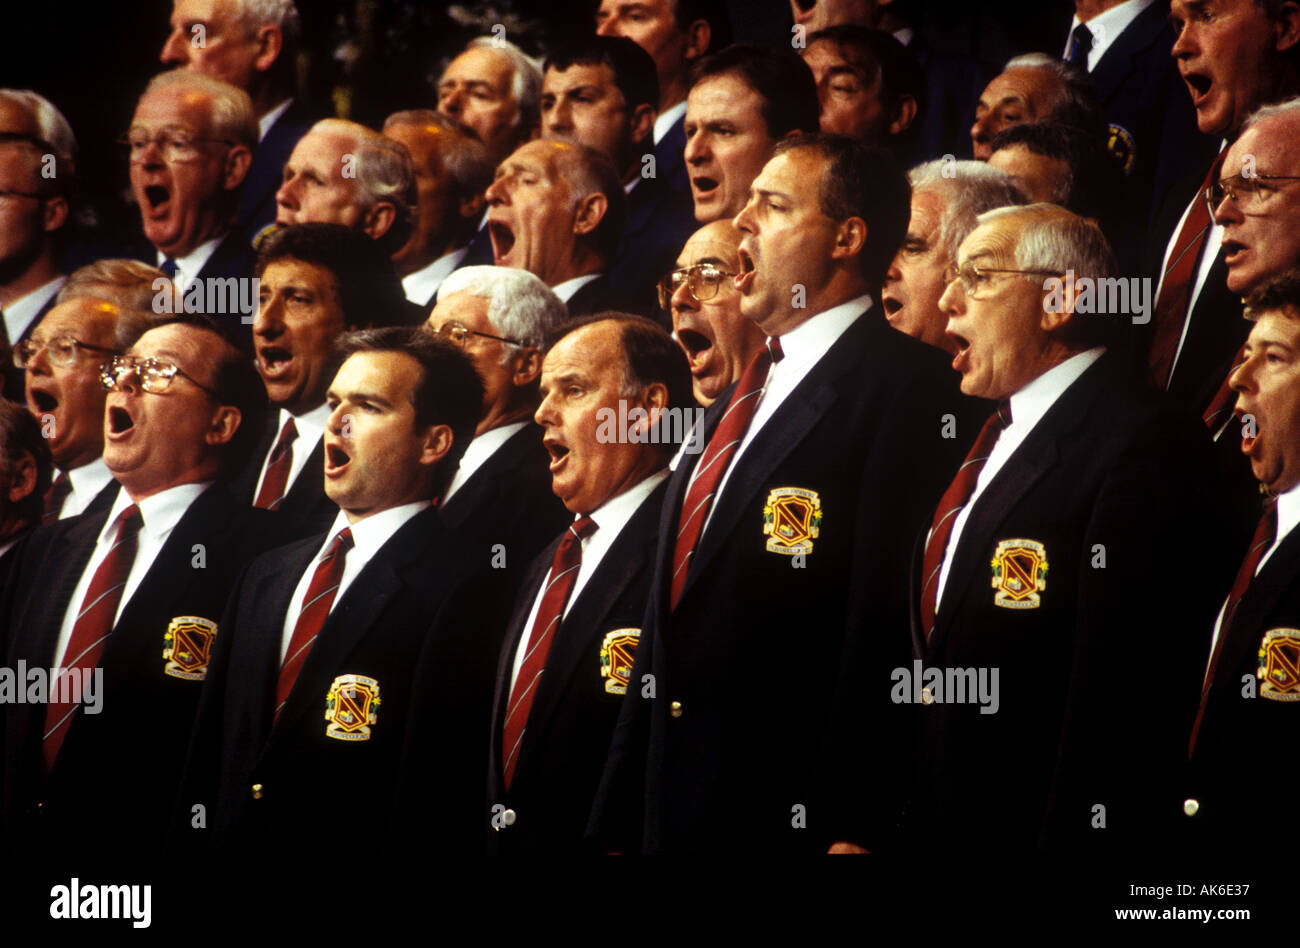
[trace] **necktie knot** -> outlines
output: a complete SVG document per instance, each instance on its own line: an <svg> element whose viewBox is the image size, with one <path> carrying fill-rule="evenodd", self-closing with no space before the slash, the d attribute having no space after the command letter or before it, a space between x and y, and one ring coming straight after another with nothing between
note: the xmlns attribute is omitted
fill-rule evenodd
<svg viewBox="0 0 1300 948"><path fill-rule="evenodd" d="M584 515L579 517L570 525L569 530L570 534L580 540L584 540L592 536L597 529L597 525L593 519L588 515Z"/></svg>
<svg viewBox="0 0 1300 948"><path fill-rule="evenodd" d="M176 261L170 257L166 257L159 269L171 280L175 280L176 275L178 268Z"/></svg>
<svg viewBox="0 0 1300 948"><path fill-rule="evenodd" d="M1002 429L1008 428L1012 422L1011 404L1009 399L1004 399L998 403L996 414Z"/></svg>
<svg viewBox="0 0 1300 948"><path fill-rule="evenodd" d="M1081 23L1072 30L1071 46L1067 60L1071 63L1086 66L1087 57L1094 44L1094 34L1085 24Z"/></svg>
<svg viewBox="0 0 1300 948"><path fill-rule="evenodd" d="M66 472L60 471L47 491L43 499L44 504L43 523L51 522L58 519L67 498L72 493L72 484Z"/></svg>
<svg viewBox="0 0 1300 948"><path fill-rule="evenodd" d="M341 552L345 555L354 545L354 540L352 532L349 528L344 528L335 537L333 542L324 559L330 559L337 555Z"/></svg>
<svg viewBox="0 0 1300 948"><path fill-rule="evenodd" d="M119 526L117 535L119 540L138 531L143 526L142 515L137 505L131 504L122 511L118 519Z"/></svg>
<svg viewBox="0 0 1300 948"><path fill-rule="evenodd" d="M779 337L767 337L766 344L769 355L773 364L780 362L784 355L779 339Z"/></svg>
<svg viewBox="0 0 1300 948"><path fill-rule="evenodd" d="M279 455L288 450L297 437L296 425L293 418L291 417L285 421L272 454Z"/></svg>

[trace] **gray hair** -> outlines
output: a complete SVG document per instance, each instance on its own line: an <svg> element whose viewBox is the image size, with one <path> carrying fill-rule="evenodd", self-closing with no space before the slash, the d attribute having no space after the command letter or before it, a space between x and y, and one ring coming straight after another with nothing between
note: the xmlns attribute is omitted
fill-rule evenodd
<svg viewBox="0 0 1300 948"><path fill-rule="evenodd" d="M1024 269L1041 269L1063 274L1072 269L1077 277L1087 277L1095 280L1111 277L1115 270L1114 258L1110 247L1096 221L1084 218L1053 204L1037 203L1018 207L1004 207L984 212L977 217L977 227L1012 216L1026 219L1015 248L1015 266Z"/></svg>
<svg viewBox="0 0 1300 948"><path fill-rule="evenodd" d="M938 233L949 259L955 262L958 247L974 228L980 215L996 208L1026 204L1026 198L1015 184L1012 176L981 161L968 160L951 162L939 159L920 164L909 171L909 181L914 193L923 190L941 191L943 203Z"/></svg>
<svg viewBox="0 0 1300 948"><path fill-rule="evenodd" d="M159 291L155 286L157 279L168 280L165 274L157 268L137 260L121 258L100 259L78 269L71 274L56 296L56 303L60 304L76 298L94 298L109 302L123 309L150 312Z"/></svg>
<svg viewBox="0 0 1300 948"><path fill-rule="evenodd" d="M387 117L382 128L386 132L396 125L434 126L457 135L457 146L442 152L443 169L450 177L459 196L466 197L484 192L491 183L494 169L488 157L486 146L479 140L473 131L459 121L429 109L402 110Z"/></svg>
<svg viewBox="0 0 1300 948"><path fill-rule="evenodd" d="M274 26L279 28L284 38L285 48L296 49L301 33L301 22L294 0L235 0L238 21L251 33L264 26Z"/></svg>
<svg viewBox="0 0 1300 948"><path fill-rule="evenodd" d="M259 139L259 128L252 102L247 92L219 79L178 68L156 75L148 84L142 96L166 88L180 87L207 94L211 103L210 116L213 136L231 140L255 153Z"/></svg>
<svg viewBox="0 0 1300 948"><path fill-rule="evenodd" d="M1098 96L1089 74L1078 67L1046 53L1035 52L1015 56L1005 64L1004 71L1015 68L1030 68L1047 70L1056 80L1051 96L1050 117L1059 122L1092 131L1105 131L1106 124Z"/></svg>
<svg viewBox="0 0 1300 948"><path fill-rule="evenodd" d="M1297 117L1300 113L1300 95L1275 103L1263 105L1249 114L1243 123L1241 131L1243 132L1267 120L1278 117Z"/></svg>
<svg viewBox="0 0 1300 948"><path fill-rule="evenodd" d="M74 175L78 152L78 144L73 130L61 111L46 98L31 90L0 88L0 97L6 98L27 109L32 115L37 125L39 137L55 149L58 160L69 164Z"/></svg>
<svg viewBox="0 0 1300 948"><path fill-rule="evenodd" d="M311 129L351 136L355 142L356 158L355 170L361 208L368 209L380 202L392 203L396 210L396 221L384 239L393 252L405 244L414 226L414 214L418 199L412 159L407 149L401 143L385 137L366 126L344 119L328 118L317 122Z"/></svg>
<svg viewBox="0 0 1300 948"><path fill-rule="evenodd" d="M543 76L539 63L510 41L494 36L476 37L468 43L465 49L484 48L500 55L510 62L512 73L512 93L518 109L514 127L517 128L534 120L538 115Z"/></svg>
<svg viewBox="0 0 1300 948"><path fill-rule="evenodd" d="M568 318L567 306L540 278L525 270L494 266L470 266L456 270L443 281L438 291L438 300L460 293L488 300L488 320L497 331L505 336L522 341L526 346L540 349L548 332ZM517 347L508 346L502 364L506 363Z"/></svg>

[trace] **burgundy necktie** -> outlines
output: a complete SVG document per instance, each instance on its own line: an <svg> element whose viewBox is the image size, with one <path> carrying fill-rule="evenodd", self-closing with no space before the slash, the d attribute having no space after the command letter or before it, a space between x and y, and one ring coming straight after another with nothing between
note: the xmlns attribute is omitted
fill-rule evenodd
<svg viewBox="0 0 1300 948"><path fill-rule="evenodd" d="M76 670L81 681L95 669L113 627L125 585L135 558L142 519L138 507L132 503L121 512L113 545L94 573L74 624L57 679L60 696L70 700L55 701L53 692L49 697L42 751L45 775L49 774L81 701L81 689L65 688L61 681L70 670Z"/></svg>
<svg viewBox="0 0 1300 948"><path fill-rule="evenodd" d="M1188 750L1190 756L1194 748L1205 709L1206 701L1214 677L1217 664L1223 644L1227 637L1238 606L1254 577L1265 552L1272 546L1276 539L1277 519L1276 496L1265 499L1263 512L1247 552L1237 574L1225 604L1217 638L1207 667L1200 704L1192 729Z"/></svg>
<svg viewBox="0 0 1300 948"><path fill-rule="evenodd" d="M304 597L303 605L295 625L277 681L275 716L278 716L289 696L314 642L328 616L344 571L347 552L354 546L351 528L345 528L338 533L325 553L318 562Z"/></svg>
<svg viewBox="0 0 1300 948"><path fill-rule="evenodd" d="M939 575L957 514L968 502L976 486L979 475L1001 433L1011 422L1010 401L1003 401L985 423L967 457L942 497L934 515L923 556L923 569L924 583L921 595L922 627L927 640L932 633L937 609L937 595Z"/></svg>
<svg viewBox="0 0 1300 948"><path fill-rule="evenodd" d="M1164 391L1168 387L1177 351L1189 313L1189 306L1198 268L1212 224L1212 217L1203 193L1216 181L1227 150L1217 156L1192 204L1174 245L1155 306L1155 326L1148 366L1151 383Z"/></svg>
<svg viewBox="0 0 1300 948"><path fill-rule="evenodd" d="M1203 415L1203 421L1213 436L1227 421L1236 403L1237 394L1230 386L1231 375L1245 360L1245 345L1244 342L1234 357L1231 368L1213 397Z"/></svg>
<svg viewBox="0 0 1300 948"><path fill-rule="evenodd" d="M682 505L673 557L670 606L675 608L683 590L689 571L690 561L701 535L719 485L751 422L764 389L770 367L783 356L778 338L768 337L767 348L758 353L743 373L721 420L702 456Z"/></svg>
<svg viewBox="0 0 1300 948"><path fill-rule="evenodd" d="M72 490L71 482L66 472L60 471L44 496L44 511L42 517L42 524L58 521L64 503Z"/></svg>
<svg viewBox="0 0 1300 948"><path fill-rule="evenodd" d="M292 464L292 445L297 436L294 420L291 416L285 423L272 450L262 484L254 504L258 508L275 510L282 501L287 488L289 475Z"/></svg>
<svg viewBox="0 0 1300 948"><path fill-rule="evenodd" d="M524 659L509 695L507 716L504 721L502 743L505 787L509 789L518 758L518 752L539 681L544 670L548 654L581 565L582 541L595 533L597 526L589 516L582 516L570 525L557 548L539 608L530 632Z"/></svg>

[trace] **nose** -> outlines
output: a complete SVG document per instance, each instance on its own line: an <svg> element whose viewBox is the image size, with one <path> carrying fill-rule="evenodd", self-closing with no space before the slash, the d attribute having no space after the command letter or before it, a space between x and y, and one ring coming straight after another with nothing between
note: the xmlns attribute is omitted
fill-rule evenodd
<svg viewBox="0 0 1300 948"><path fill-rule="evenodd" d="M987 116L977 117L970 130L974 157L979 160L986 160L989 156L990 152L987 146L994 134L992 129L993 121Z"/></svg>
<svg viewBox="0 0 1300 948"><path fill-rule="evenodd" d="M950 316L961 315L964 311L965 296L960 279L954 278L945 289L938 302L939 309Z"/></svg>
<svg viewBox="0 0 1300 948"><path fill-rule="evenodd" d="M186 65L189 61L185 37L179 29L174 29L167 38L160 52L160 62L166 65Z"/></svg>
<svg viewBox="0 0 1300 948"><path fill-rule="evenodd" d="M692 311L698 309L699 304L689 289L689 279L683 279L681 283L673 292L670 299L671 308L675 311Z"/></svg>
<svg viewBox="0 0 1300 948"><path fill-rule="evenodd" d="M48 360L47 347L43 344L38 346L27 361L26 370L35 375L51 375L51 366Z"/></svg>
<svg viewBox="0 0 1300 948"><path fill-rule="evenodd" d="M596 35L605 36L614 36L619 35L616 30L616 17L609 16L598 22L595 31Z"/></svg>
<svg viewBox="0 0 1300 948"><path fill-rule="evenodd" d="M451 117L459 117L464 107L464 97L462 92L458 87L444 92L438 103L438 111Z"/></svg>
<svg viewBox="0 0 1300 948"><path fill-rule="evenodd" d="M571 105L561 99L555 103L544 120L544 128L549 131L568 131L572 126L572 110Z"/></svg>
<svg viewBox="0 0 1300 948"><path fill-rule="evenodd" d="M534 421L538 424L544 427L550 426L555 420L553 409L553 396L549 393L542 400L534 414Z"/></svg>
<svg viewBox="0 0 1300 948"><path fill-rule="evenodd" d="M886 272L885 281L886 285L899 282L901 281L901 272L898 265L898 256L896 255Z"/></svg>
<svg viewBox="0 0 1300 948"><path fill-rule="evenodd" d="M711 155L704 132L699 130L688 138L683 153L684 160L689 164L700 164L710 159Z"/></svg>
<svg viewBox="0 0 1300 948"><path fill-rule="evenodd" d="M1216 223L1222 225L1240 220L1242 216L1236 200L1226 191L1221 201L1216 205L1212 205L1212 215Z"/></svg>
<svg viewBox="0 0 1300 948"><path fill-rule="evenodd" d="M756 230L753 224L753 211L754 199L751 197L749 201L745 204L740 213L736 215L732 222L735 227L743 233L750 234L755 234Z"/></svg>
<svg viewBox="0 0 1300 948"><path fill-rule="evenodd" d="M1171 48L1170 54L1174 59L1186 58L1190 56L1195 52L1193 43L1190 38L1186 23L1178 27L1174 44Z"/></svg>
<svg viewBox="0 0 1300 948"><path fill-rule="evenodd" d="M484 193L487 203L491 206L495 206L506 203L506 198L507 190L505 184L505 176L495 178Z"/></svg>
<svg viewBox="0 0 1300 948"><path fill-rule="evenodd" d="M277 191L275 196L276 204L290 210L297 210L298 205L296 195L297 187L295 183L296 176L287 174L281 186Z"/></svg>
<svg viewBox="0 0 1300 948"><path fill-rule="evenodd" d="M273 294L264 302L260 306L254 319L253 332L255 336L266 338L273 338L283 332L283 302L278 295Z"/></svg>
<svg viewBox="0 0 1300 948"><path fill-rule="evenodd" d="M1252 369L1253 361L1250 356L1246 356L1233 368L1229 376L1228 383L1231 390L1240 393L1244 393L1248 391L1252 383Z"/></svg>

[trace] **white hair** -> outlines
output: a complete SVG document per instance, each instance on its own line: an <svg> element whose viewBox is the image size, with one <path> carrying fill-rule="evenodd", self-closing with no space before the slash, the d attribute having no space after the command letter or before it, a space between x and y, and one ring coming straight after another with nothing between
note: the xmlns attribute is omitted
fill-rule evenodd
<svg viewBox="0 0 1300 948"><path fill-rule="evenodd" d="M1280 102L1264 105L1255 110L1248 115L1242 126L1243 132L1268 119L1287 116L1296 117L1300 112L1300 95Z"/></svg>
<svg viewBox="0 0 1300 948"><path fill-rule="evenodd" d="M1115 268L1113 254L1098 224L1053 204L1036 203L1019 207L1004 207L984 212L977 217L977 227L1009 217L1020 217L1025 219L1015 247L1015 263L1018 268L1044 270L1063 274L1070 269L1079 277L1102 279L1112 276Z"/></svg>
<svg viewBox="0 0 1300 948"><path fill-rule="evenodd" d="M238 19L250 33L264 26L274 26L279 28L283 36L287 48L296 48L301 32L301 22L294 0L235 0Z"/></svg>
<svg viewBox="0 0 1300 948"><path fill-rule="evenodd" d="M404 245L413 227L417 196L414 168L409 151L399 142L385 137L366 126L345 119L327 118L314 123L309 133L319 131L349 136L353 138L356 158L355 170L360 207L367 209L380 202L392 203L396 210L396 221L384 238L394 251Z"/></svg>
<svg viewBox="0 0 1300 948"><path fill-rule="evenodd" d="M259 128L251 99L246 91L216 78L182 69L173 69L155 76L147 85L144 96L164 88L181 87L205 93L211 102L212 135L233 141L255 152L259 138Z"/></svg>
<svg viewBox="0 0 1300 948"><path fill-rule="evenodd" d="M541 348L546 335L568 317L566 304L539 278L526 270L495 266L471 266L456 270L441 283L437 296L439 300L462 292L489 301L487 319L501 335L518 340L528 347ZM511 346L502 361L503 365L514 352Z"/></svg>
<svg viewBox="0 0 1300 948"><path fill-rule="evenodd" d="M38 136L55 149L57 159L69 165L75 175L78 152L78 144L72 128L61 111L46 98L31 90L0 88L0 97L6 98L27 109L34 119L38 128Z"/></svg>
<svg viewBox="0 0 1300 948"><path fill-rule="evenodd" d="M922 190L942 191L942 206L938 234L950 260L955 260L957 248L975 227L978 216L995 208L1026 204L1026 199L1015 184L1012 176L981 161L969 160L950 162L938 159L920 164L909 171L909 181L914 192Z"/></svg>
<svg viewBox="0 0 1300 948"><path fill-rule="evenodd" d="M517 106L517 113L514 128L534 117L538 111L543 79L543 75L538 61L524 53L519 47L509 41L495 36L491 37L476 37L467 44L466 49L484 48L502 56L510 63L512 71L512 93Z"/></svg>

